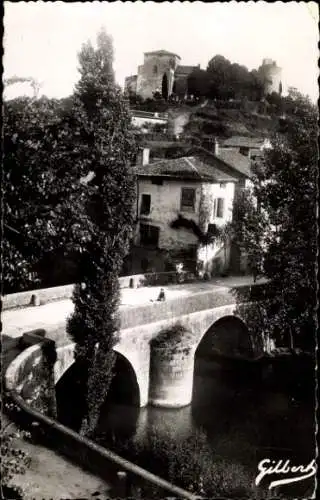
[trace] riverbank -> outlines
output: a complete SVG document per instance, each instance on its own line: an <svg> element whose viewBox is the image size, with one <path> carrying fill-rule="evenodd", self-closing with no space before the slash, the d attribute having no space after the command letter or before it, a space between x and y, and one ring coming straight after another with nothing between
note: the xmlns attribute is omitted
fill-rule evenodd
<svg viewBox="0 0 320 500"><path fill-rule="evenodd" d="M47 500L104 498L110 497L111 487L100 478L86 471L60 455L54 451L37 443L33 443L22 438L16 438L14 442L15 447L25 452L28 458L29 465L24 474L16 475L11 483L20 488L23 492L23 500ZM15 424L11 424L7 431L14 432L19 430ZM6 416L1 417L3 427L9 422Z"/></svg>
<svg viewBox="0 0 320 500"><path fill-rule="evenodd" d="M108 484L99 477L86 471L80 467L56 452L38 443L34 443L21 437L17 437L14 441L14 446L19 449L25 452L28 458L29 465L24 474L16 475L11 483L23 490L23 500L45 500L50 499L54 500L69 499L74 499L105 498L110 496L111 488ZM9 364L21 351L16 340L11 339L7 337L2 337L2 353L1 357L2 365L2 374L4 375ZM8 424L7 431L17 433L19 427L9 419L7 415L1 412L1 425L3 430Z"/></svg>

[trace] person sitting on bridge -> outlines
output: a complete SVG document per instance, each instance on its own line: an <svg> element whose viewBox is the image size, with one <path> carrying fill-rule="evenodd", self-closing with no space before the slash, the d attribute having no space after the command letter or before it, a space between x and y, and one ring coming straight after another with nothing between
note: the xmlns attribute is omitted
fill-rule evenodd
<svg viewBox="0 0 320 500"><path fill-rule="evenodd" d="M161 288L160 291L159 295L157 299L157 301L163 301L167 300L165 298L165 293L163 288Z"/></svg>

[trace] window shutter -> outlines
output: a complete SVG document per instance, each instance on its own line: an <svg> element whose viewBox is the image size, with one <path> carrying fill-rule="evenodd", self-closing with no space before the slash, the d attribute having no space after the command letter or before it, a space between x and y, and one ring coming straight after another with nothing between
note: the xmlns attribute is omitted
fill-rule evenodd
<svg viewBox="0 0 320 500"><path fill-rule="evenodd" d="M140 215L149 215L150 213L151 199L151 195L146 194L142 194L141 203Z"/></svg>
<svg viewBox="0 0 320 500"><path fill-rule="evenodd" d="M181 195L181 210L194 211L195 203L195 189L191 188L182 188Z"/></svg>
<svg viewBox="0 0 320 500"><path fill-rule="evenodd" d="M224 199L222 198L218 198L217 203L217 217L219 218L223 218L224 216Z"/></svg>

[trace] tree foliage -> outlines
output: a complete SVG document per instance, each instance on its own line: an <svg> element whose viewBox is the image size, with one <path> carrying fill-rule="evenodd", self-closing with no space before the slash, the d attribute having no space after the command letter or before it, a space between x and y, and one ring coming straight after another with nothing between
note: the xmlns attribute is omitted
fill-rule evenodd
<svg viewBox="0 0 320 500"><path fill-rule="evenodd" d="M22 437L27 437L28 433L20 430L12 429L13 422L5 423L2 415L1 417L1 429L0 433L1 443L1 482L0 486L1 498L14 498L18 499L23 498L22 491L20 487L15 486L14 479L16 475L24 474L29 465L30 458L28 456L24 451L17 446L17 440ZM8 412L12 411L14 406L12 403L1 401Z"/></svg>
<svg viewBox="0 0 320 500"><path fill-rule="evenodd" d="M263 273L263 251L264 237L266 229L266 219L264 213L260 210L259 206L252 193L252 189L248 188L238 191L235 197L233 207L233 218L230 229L232 236L233 243L239 250L240 255L244 254L247 259L248 270L252 273L254 280Z"/></svg>
<svg viewBox="0 0 320 500"><path fill-rule="evenodd" d="M309 348L314 347L315 335L316 278L317 232L317 163L318 159L317 138L317 110L307 98L296 92L287 98L291 111L287 116L285 133L276 135L271 142L272 146L265 154L264 162L254 166L254 194L267 221L264 239L264 247L260 248L263 261L263 275L269 280L267 310L265 327L271 336L281 341L289 342L296 347ZM251 231L248 223L247 230Z"/></svg>
<svg viewBox="0 0 320 500"><path fill-rule="evenodd" d="M118 329L117 312L119 301L119 288L118 277L127 251L133 223L133 211L135 195L134 177L130 165L135 152L135 144L130 123L130 116L125 104L121 91L115 83L113 68L113 51L111 38L103 31L98 34L96 49L90 42L84 45L79 55L80 70L80 79L75 90L75 113L79 126L81 157L82 167L86 174L85 212L90 230L85 236L85 248L83 252L79 283L76 287L73 299L75 307L74 313L68 322L67 330L72 339L76 342L76 358L78 362L83 362L88 366L87 413L81 432L88 435L93 433L98 422L100 407L104 400L111 381L114 356L112 349L116 340L116 333Z"/></svg>
<svg viewBox="0 0 320 500"><path fill-rule="evenodd" d="M192 85L193 93L199 96L204 96L215 99L240 99L246 97L253 100L258 100L262 97L263 91L263 86L257 71L249 71L245 66L233 63L221 55L215 55L208 63L206 71L198 70L193 74L190 75L190 85Z"/></svg>
<svg viewBox="0 0 320 500"><path fill-rule="evenodd" d="M77 152L76 137L70 102L44 98L39 99L20 98L4 102L4 135L3 140L4 150L3 173L3 237L3 284L5 293L20 291L34 286L42 281L39 265L58 252L65 254L80 247L82 242L78 240L77 224L81 213L78 207L81 200L83 188L79 181L80 175L78 170L79 156Z"/></svg>
<svg viewBox="0 0 320 500"><path fill-rule="evenodd" d="M196 67L188 77L187 85L188 89L188 93L197 97L203 97L207 95L209 91L209 81L208 76L206 71Z"/></svg>

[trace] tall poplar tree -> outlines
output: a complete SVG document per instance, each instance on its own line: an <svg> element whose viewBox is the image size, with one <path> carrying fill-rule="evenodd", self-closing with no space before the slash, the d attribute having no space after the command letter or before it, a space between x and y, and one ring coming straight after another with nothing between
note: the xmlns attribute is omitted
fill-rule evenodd
<svg viewBox="0 0 320 500"><path fill-rule="evenodd" d="M98 35L96 48L89 42L83 46L79 55L80 70L80 78L75 90L75 111L79 125L79 135L76 139L81 155L83 177L87 190L85 202L85 212L87 219L84 236L85 246L82 257L80 273L80 282L76 285L73 298L75 310L68 322L67 331L76 344L76 362L81 362L88 367L87 400L87 412L82 424L81 433L89 436L93 434L98 424L101 406L110 386L115 358L113 350L119 326L117 312L119 301L119 284L118 279L128 247L134 219L135 181L131 165L131 161L135 152L135 143L131 128L129 111L126 107L120 88L116 85L113 67L113 47L111 38L102 30ZM82 224L78 230L83 231Z"/></svg>

